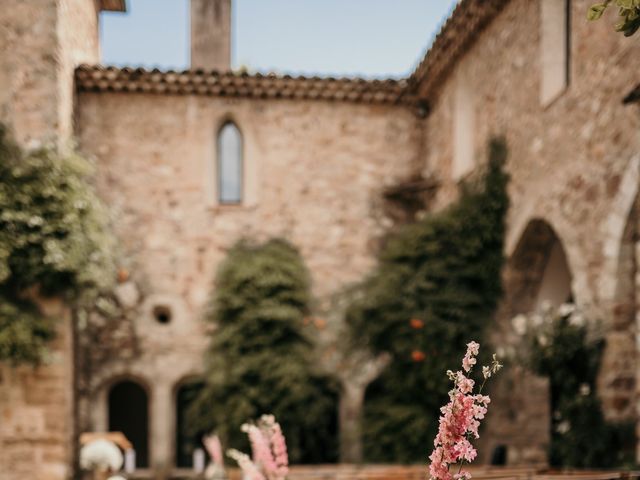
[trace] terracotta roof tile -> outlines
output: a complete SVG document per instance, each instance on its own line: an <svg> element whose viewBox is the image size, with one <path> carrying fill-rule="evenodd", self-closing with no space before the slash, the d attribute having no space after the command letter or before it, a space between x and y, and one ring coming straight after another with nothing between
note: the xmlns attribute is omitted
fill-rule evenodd
<svg viewBox="0 0 640 480"><path fill-rule="evenodd" d="M274 74L254 74L193 70L182 72L110 67L91 65L80 66L76 71L77 89L83 91L142 92L161 94L189 94L254 98L282 98L414 105L419 101L424 109L424 100L429 100L459 59L473 44L482 31L511 0L461 0L435 38L419 65L407 80L368 80L353 78L333 78L278 76ZM102 9L121 10L125 8L125 0L101 0ZM629 96L625 101L640 101L640 85L636 97Z"/></svg>
<svg viewBox="0 0 640 480"><path fill-rule="evenodd" d="M191 70L181 72L112 67L89 65L82 65L75 70L76 87L80 91L109 92L135 92L165 94L190 94L235 97L258 98L288 98L330 101L345 101L361 103L390 104L410 103L405 93L407 80L372 80L341 78L298 77L256 74Z"/></svg>
<svg viewBox="0 0 640 480"><path fill-rule="evenodd" d="M450 71L457 61L470 47L482 31L500 11L508 4L510 0L461 0L456 7L435 38L431 46L416 69L408 79L409 87L408 91L412 93L419 91L421 98L429 98Z"/></svg>

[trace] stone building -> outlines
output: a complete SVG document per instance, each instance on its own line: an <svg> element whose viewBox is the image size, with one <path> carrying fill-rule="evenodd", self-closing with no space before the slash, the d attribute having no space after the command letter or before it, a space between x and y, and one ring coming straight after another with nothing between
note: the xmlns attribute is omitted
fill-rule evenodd
<svg viewBox="0 0 640 480"><path fill-rule="evenodd" d="M212 288L213 275L227 248L240 238L286 237L300 249L311 272L320 315L332 316L328 305L332 295L364 276L374 265L380 238L414 211L399 216L393 197L411 190L431 199L425 208L437 211L455 198L458 183L482 164L488 139L499 134L508 140L511 205L506 243L505 298L499 312L495 338L506 343L512 339L508 319L545 301L560 303L572 298L587 314L605 321L607 345L600 380L602 400L609 419L635 421L638 417L637 318L640 288L637 203L640 178L638 79L629 60L640 53L639 39L623 37L612 30L613 17L590 25L585 19L590 0L461 0L415 71L405 80L332 79L237 73L230 70L230 0L192 0L192 70L177 72L99 66L98 19L101 10L125 10L123 0L24 0L0 12L0 114L22 142L77 139L81 151L97 160L97 189L110 206L125 258L116 297L126 314L116 325L102 325L100 347L86 353L69 317L61 329L51 364L38 369L0 369L0 478L64 479L72 473L79 431L125 429L137 449L139 467L167 473L190 464L179 434L185 395L200 375L207 336L200 312ZM483 442L484 458L496 445L507 444L509 464L544 462L549 426L545 383L524 373L512 373L498 389ZM348 420L359 411L367 384L375 375L375 362L343 359L341 416ZM359 452L345 445L344 459L357 459Z"/></svg>

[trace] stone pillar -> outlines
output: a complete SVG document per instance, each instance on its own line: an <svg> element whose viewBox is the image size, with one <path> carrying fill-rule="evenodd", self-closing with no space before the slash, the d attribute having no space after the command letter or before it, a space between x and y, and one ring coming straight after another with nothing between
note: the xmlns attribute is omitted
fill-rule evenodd
<svg viewBox="0 0 640 480"><path fill-rule="evenodd" d="M159 377L152 387L151 404L149 422L150 420L150 466L158 472L168 473L173 465L174 416L173 401L173 394L171 386Z"/></svg>
<svg viewBox="0 0 640 480"><path fill-rule="evenodd" d="M357 463L361 462L363 458L362 451L362 414L363 404L366 387L361 385L346 383L343 387L341 394L339 406L340 444L340 461L346 463Z"/></svg>
<svg viewBox="0 0 640 480"><path fill-rule="evenodd" d="M191 68L208 70L229 71L231 67L231 19L232 7L231 0L191 0Z"/></svg>
<svg viewBox="0 0 640 480"><path fill-rule="evenodd" d="M384 355L372 359L362 352L353 352L348 359L345 359L339 374L342 388L339 406L340 463L359 463L363 461L362 448L362 413L365 393L368 385L377 378L390 361L390 356Z"/></svg>

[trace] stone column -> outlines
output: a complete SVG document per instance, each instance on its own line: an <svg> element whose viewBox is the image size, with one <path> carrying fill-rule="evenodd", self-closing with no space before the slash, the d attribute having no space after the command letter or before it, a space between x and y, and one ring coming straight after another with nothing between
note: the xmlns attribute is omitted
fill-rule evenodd
<svg viewBox="0 0 640 480"><path fill-rule="evenodd" d="M383 369L388 365L390 359L386 354L373 359L363 356L360 352L356 352L345 361L339 377L342 388L339 407L340 455L340 463L359 463L363 461L362 436L362 413L365 393L368 385L379 376Z"/></svg>
<svg viewBox="0 0 640 480"><path fill-rule="evenodd" d="M340 461L344 463L357 463L362 461L362 412L364 397L366 386L347 383L343 385L340 399L339 408L340 442Z"/></svg>
<svg viewBox="0 0 640 480"><path fill-rule="evenodd" d="M173 442L174 434L173 429L174 419L172 390L170 385L158 378L153 385L150 413L150 466L159 472L168 472L173 466Z"/></svg>

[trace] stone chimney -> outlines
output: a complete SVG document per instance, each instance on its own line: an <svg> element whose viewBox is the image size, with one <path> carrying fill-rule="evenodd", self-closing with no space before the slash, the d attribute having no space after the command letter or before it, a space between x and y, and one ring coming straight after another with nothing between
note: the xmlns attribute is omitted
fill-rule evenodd
<svg viewBox="0 0 640 480"><path fill-rule="evenodd" d="M231 20L232 0L191 0L191 69L198 69L226 71L231 70Z"/></svg>

